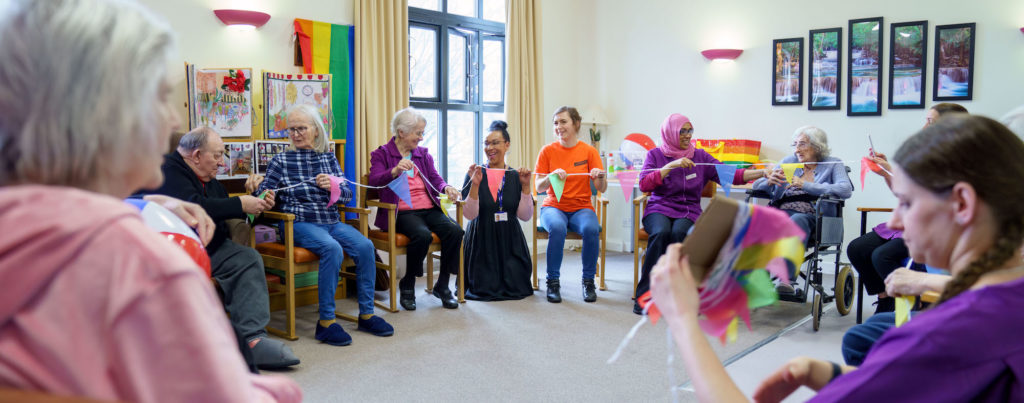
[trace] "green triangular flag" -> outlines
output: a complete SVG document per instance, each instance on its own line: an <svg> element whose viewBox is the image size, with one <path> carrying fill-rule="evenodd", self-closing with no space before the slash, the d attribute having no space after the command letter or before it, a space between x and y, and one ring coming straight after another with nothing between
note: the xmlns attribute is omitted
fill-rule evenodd
<svg viewBox="0 0 1024 403"><path fill-rule="evenodd" d="M774 304L778 299L777 294L766 270L757 269L751 271L740 281L747 294L748 300L748 308L753 309Z"/></svg>
<svg viewBox="0 0 1024 403"><path fill-rule="evenodd" d="M248 218L248 222L251 223L254 221L255 215L253 214L247 214ZM265 191L261 193L258 197L260 198L258 199L264 199L267 194L269 190L265 190Z"/></svg>
<svg viewBox="0 0 1024 403"><path fill-rule="evenodd" d="M554 192L556 200L560 201L560 198L563 192L564 184L565 182L555 173L548 174L548 178L551 188Z"/></svg>

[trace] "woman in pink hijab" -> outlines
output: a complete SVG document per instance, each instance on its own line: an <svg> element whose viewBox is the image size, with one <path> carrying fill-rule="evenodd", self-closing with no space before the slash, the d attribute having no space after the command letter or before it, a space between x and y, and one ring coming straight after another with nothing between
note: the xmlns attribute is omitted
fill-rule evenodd
<svg viewBox="0 0 1024 403"><path fill-rule="evenodd" d="M642 223L649 237L640 279L637 285L636 296L643 295L649 288L649 276L651 269L669 244L682 241L702 211L700 204L701 192L708 181L723 183L714 164L722 164L705 151L696 148L692 140L694 129L690 119L676 112L666 118L661 127L662 145L649 151L646 156L640 183L641 191L650 194ZM723 178L733 184L742 184L764 176L764 170L737 169L733 178ZM635 302L633 310L639 315L643 311Z"/></svg>

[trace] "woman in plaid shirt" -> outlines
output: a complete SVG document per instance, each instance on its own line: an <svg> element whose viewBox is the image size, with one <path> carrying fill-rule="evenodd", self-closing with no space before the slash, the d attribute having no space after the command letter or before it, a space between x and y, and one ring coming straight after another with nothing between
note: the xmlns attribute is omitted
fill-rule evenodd
<svg viewBox="0 0 1024 403"><path fill-rule="evenodd" d="M320 256L318 285L319 313L320 317L315 332L316 339L328 344L342 346L350 344L352 339L335 320L335 297L343 251L356 262L357 292L359 307L358 329L379 336L391 336L394 332L392 326L374 314L375 249L372 243L356 229L340 221L336 205L328 205L331 184L329 176L344 177L339 162L329 148L322 118L317 109L308 105L299 105L288 110L286 114L291 146L284 152L276 155L269 163L265 179L258 177L253 178L253 182L258 184L257 195L266 190L277 190L277 199L281 211L296 215L294 228L296 244L313 252ZM340 187L341 195L337 203L344 204L352 199L352 192L344 183Z"/></svg>

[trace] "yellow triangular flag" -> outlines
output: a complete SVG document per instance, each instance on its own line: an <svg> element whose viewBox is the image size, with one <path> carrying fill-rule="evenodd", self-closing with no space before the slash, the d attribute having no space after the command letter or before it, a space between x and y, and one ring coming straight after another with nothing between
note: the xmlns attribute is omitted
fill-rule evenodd
<svg viewBox="0 0 1024 403"><path fill-rule="evenodd" d="M895 326L899 327L908 321L911 308L914 303L913 297L895 297Z"/></svg>
<svg viewBox="0 0 1024 403"><path fill-rule="evenodd" d="M726 332L726 336L729 343L733 343L737 340L738 332L738 318L735 316L728 326Z"/></svg>
<svg viewBox="0 0 1024 403"><path fill-rule="evenodd" d="M788 163L784 164L781 164L784 172L786 181L788 182L792 182L795 169L804 167L804 164L800 163Z"/></svg>

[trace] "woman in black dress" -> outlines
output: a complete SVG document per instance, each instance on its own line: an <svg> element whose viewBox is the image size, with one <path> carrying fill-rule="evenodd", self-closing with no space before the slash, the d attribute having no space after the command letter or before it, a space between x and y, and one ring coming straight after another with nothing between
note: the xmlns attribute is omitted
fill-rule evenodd
<svg viewBox="0 0 1024 403"><path fill-rule="evenodd" d="M511 143L505 121L493 121L484 143L488 163L484 166L472 165L465 179L463 197L466 201L464 216L469 222L464 240L464 253L466 280L466 298L485 301L521 299L533 294L530 278L532 267L529 251L521 226L516 220L528 221L532 218L533 209L530 188L531 172L526 168L511 169L505 164L504 157ZM489 179L487 175L496 175Z"/></svg>

